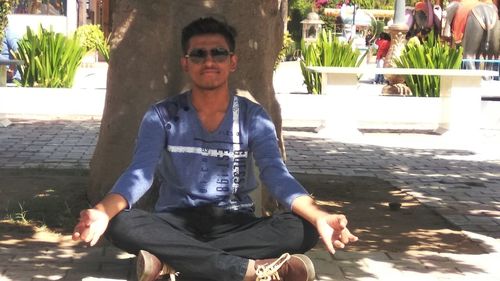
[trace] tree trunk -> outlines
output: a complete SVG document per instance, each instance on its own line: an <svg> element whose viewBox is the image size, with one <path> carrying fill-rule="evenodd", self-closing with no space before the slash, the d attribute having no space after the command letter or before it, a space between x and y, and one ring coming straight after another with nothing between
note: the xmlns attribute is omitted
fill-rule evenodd
<svg viewBox="0 0 500 281"><path fill-rule="evenodd" d="M132 0L117 0L113 16L112 48L107 80L107 91L105 105L98 142L91 163L91 184L87 191L88 197L92 204L100 200L110 189L131 160L136 134L142 117L149 105L168 96L177 94L187 86L187 79L180 67L180 58L182 54L180 41L181 29L190 22L200 17L210 15L224 15L227 22L235 27L238 33L236 44L236 52L239 57L238 69L233 75L230 81L231 87L248 91L267 110L276 126L279 138L281 139L281 112L275 96L272 82L274 62L281 47L283 34L282 1L274 0L246 1L217 0L209 1L190 0L176 1Z"/></svg>
<svg viewBox="0 0 500 281"><path fill-rule="evenodd" d="M86 24L87 22L87 16L86 5L85 0L78 0L78 20L77 25L78 27Z"/></svg>

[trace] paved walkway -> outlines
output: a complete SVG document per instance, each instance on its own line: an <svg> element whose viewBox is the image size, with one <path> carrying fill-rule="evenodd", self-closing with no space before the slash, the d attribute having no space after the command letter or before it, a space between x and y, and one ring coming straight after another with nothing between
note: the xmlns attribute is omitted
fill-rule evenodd
<svg viewBox="0 0 500 281"><path fill-rule="evenodd" d="M460 228L484 249L484 254L477 255L431 252L409 252L397 253L382 251L355 253L340 251L333 257L321 250L315 250L310 253L317 266L319 280L390 280L402 278L409 280L423 279L428 280L500 280L498 264L500 257L500 149L496 147L500 140L500 131L483 131L477 146L436 135L368 133L352 139L340 139L319 137L308 128L287 127L285 133L288 158L287 163L292 172L357 176L371 176L383 179L404 190ZM64 241L58 244L17 241L12 247L0 246L0 280L133 280L133 258L109 245L90 248L84 248ZM13 120L13 125L0 129L0 168L27 167L76 168L87 168L95 145L100 124L98 120L62 121Z"/></svg>
<svg viewBox="0 0 500 281"><path fill-rule="evenodd" d="M319 280L500 280L500 179L500 129L481 130L481 135L473 140L469 136L463 138L411 133L366 133L350 138L339 138L328 136L320 136L312 132L311 123L299 123L285 119L285 133L289 170L299 173L377 177L387 181L416 198L423 204L458 227L477 244L483 254L468 254L446 251L433 252L417 251L394 252L382 251L355 252L339 251L333 257L323 250L316 249L309 253L316 265ZM67 237L24 238L21 232L19 237L7 237L1 234L0 255L0 281L51 280L134 280L133 257L105 243L92 248L76 245ZM100 124L100 120L89 120L67 121L13 120L13 125L0 128L0 168L24 168L33 167L56 168L87 168L96 143ZM290 81L300 81L300 71L282 72L283 78L275 86L278 92L304 91L303 86L298 82L294 85ZM105 75L94 75L94 70L86 70L77 85L94 88L105 87Z"/></svg>

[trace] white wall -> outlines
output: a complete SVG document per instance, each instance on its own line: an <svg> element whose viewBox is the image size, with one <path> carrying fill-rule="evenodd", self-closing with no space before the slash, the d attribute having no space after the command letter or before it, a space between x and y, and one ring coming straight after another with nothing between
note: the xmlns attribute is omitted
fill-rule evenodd
<svg viewBox="0 0 500 281"><path fill-rule="evenodd" d="M73 33L77 27L77 10L76 1L67 1L67 16L45 15L14 14L8 15L9 27L17 34L21 37L24 35L28 26L34 30L38 30L40 23L44 28L48 29L52 28L53 31L65 34L66 35Z"/></svg>

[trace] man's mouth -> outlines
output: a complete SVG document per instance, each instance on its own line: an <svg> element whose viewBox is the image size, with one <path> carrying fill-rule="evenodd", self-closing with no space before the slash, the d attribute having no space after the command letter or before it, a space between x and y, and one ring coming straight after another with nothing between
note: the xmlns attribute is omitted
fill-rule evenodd
<svg viewBox="0 0 500 281"><path fill-rule="evenodd" d="M205 69L200 73L205 74L218 73L220 72L216 69Z"/></svg>

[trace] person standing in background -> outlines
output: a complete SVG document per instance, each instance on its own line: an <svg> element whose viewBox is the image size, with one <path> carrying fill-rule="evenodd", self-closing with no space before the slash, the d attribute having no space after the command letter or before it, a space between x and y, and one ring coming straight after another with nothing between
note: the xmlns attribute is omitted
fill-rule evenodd
<svg viewBox="0 0 500 281"><path fill-rule="evenodd" d="M385 32L381 32L383 33L380 33L379 37L375 42L375 43L378 47L376 58L376 67L379 68L383 68L384 64L385 58L389 50L391 43L391 38L389 34ZM384 82L384 78L383 74L376 74L375 76L374 83L377 84L383 84Z"/></svg>

